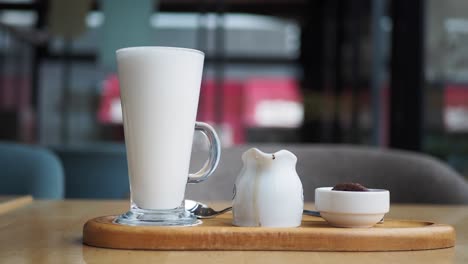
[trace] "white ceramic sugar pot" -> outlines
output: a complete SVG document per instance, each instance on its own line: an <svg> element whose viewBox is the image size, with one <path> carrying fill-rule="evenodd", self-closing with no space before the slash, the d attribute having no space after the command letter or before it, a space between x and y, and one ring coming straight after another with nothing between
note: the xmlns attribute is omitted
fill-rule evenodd
<svg viewBox="0 0 468 264"><path fill-rule="evenodd" d="M265 153L256 148L251 148L242 155L243 167L236 180L234 188L233 211L233 225L240 226L285 227L295 227L300 226L302 218L303 206L303 190L301 181L295 170L297 158L294 154L286 150L282 150L275 153Z"/></svg>

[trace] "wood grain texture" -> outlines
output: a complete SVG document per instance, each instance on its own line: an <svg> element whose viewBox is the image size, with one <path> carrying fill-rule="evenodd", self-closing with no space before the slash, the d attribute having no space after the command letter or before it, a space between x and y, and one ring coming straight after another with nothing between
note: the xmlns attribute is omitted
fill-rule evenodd
<svg viewBox="0 0 468 264"><path fill-rule="evenodd" d="M33 202L33 197L29 195L24 195L26 196L1 196L0 199L0 214L6 213L29 204Z"/></svg>
<svg viewBox="0 0 468 264"><path fill-rule="evenodd" d="M452 226L428 222L396 220L386 220L384 224L380 224L373 228L338 228L330 227L323 219L312 217L304 217L302 226L298 228L270 228L248 227L235 227L231 225L231 214L227 214L217 218L204 220L202 225L191 227L154 227L148 226L138 227L121 225L113 223L115 216L99 217L88 221L83 227L83 242L88 245L107 248L127 249L164 250L268 250L291 251L349 251L353 252L372 251L404 251L448 248L455 246L455 230Z"/></svg>
<svg viewBox="0 0 468 264"><path fill-rule="evenodd" d="M404 205L392 204L387 219L411 219L449 224L455 228L457 234L455 247L437 250L400 251L380 252L328 252L306 251L205 251L131 250L99 248L82 244L83 225L90 219L104 215L115 215L128 211L130 201L78 200L46 201L35 200L30 204L0 215L0 263L4 264L31 263L64 263L109 264L130 263L135 264L160 263L249 264L275 264L290 263L309 264L313 263L328 264L382 264L392 263L405 264L420 264L435 263L439 264L468 263L468 206L432 205ZM229 202L202 201L220 210L231 203ZM313 204L305 204L305 209L314 209Z"/></svg>

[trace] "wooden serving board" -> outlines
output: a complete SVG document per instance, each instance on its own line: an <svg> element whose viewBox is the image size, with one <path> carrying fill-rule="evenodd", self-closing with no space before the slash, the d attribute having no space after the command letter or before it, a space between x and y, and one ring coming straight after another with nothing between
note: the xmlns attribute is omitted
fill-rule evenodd
<svg viewBox="0 0 468 264"><path fill-rule="evenodd" d="M354 228L339 228L331 227L321 218L305 216L301 227L293 228L236 227L231 225L232 215L228 214L216 218L203 220L203 224L193 227L159 227L145 226L139 227L122 225L113 223L115 216L105 216L89 220L83 227L83 244L99 247L121 249L168 250L274 250L297 251L399 251L436 249L452 247L455 245L455 231L452 226L420 221L394 220L388 220L371 228L358 229Z"/></svg>

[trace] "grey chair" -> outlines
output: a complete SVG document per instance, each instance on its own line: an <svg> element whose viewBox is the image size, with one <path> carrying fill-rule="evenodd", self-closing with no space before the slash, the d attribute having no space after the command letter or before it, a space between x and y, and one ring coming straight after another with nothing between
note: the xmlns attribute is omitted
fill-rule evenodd
<svg viewBox="0 0 468 264"><path fill-rule="evenodd" d="M430 156L412 152L346 145L259 145L260 149L267 152L273 152L284 148L294 152L298 158L297 171L302 181L304 190L304 197L306 201L314 201L314 188L325 186L333 186L337 183L344 182L359 182L368 187L388 189L391 193L391 201L395 203L427 203L450 204L468 204L468 183L462 176L442 162ZM213 176L208 181L193 185L189 185L186 196L191 199L202 200L228 200L232 198L232 189L237 175L242 168L241 154L250 147L247 146L224 149L219 167ZM194 155L194 159L200 159Z"/></svg>
<svg viewBox="0 0 468 264"><path fill-rule="evenodd" d="M37 146L24 145L15 143L0 142L0 195L18 195L31 194L34 198L45 199L62 199L64 196L64 175L62 165L57 157L47 149Z"/></svg>

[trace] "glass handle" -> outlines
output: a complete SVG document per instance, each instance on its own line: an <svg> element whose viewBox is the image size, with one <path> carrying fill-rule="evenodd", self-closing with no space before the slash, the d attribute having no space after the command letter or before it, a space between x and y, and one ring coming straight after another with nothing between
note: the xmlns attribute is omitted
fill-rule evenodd
<svg viewBox="0 0 468 264"><path fill-rule="evenodd" d="M209 125L205 123L201 122L195 122L195 130L199 130L207 136L210 146L208 159L205 163L203 167L197 172L193 174L189 174L188 183L198 183L203 181L207 179L214 171L217 167L220 159L221 151L221 145L218 137L214 129Z"/></svg>

